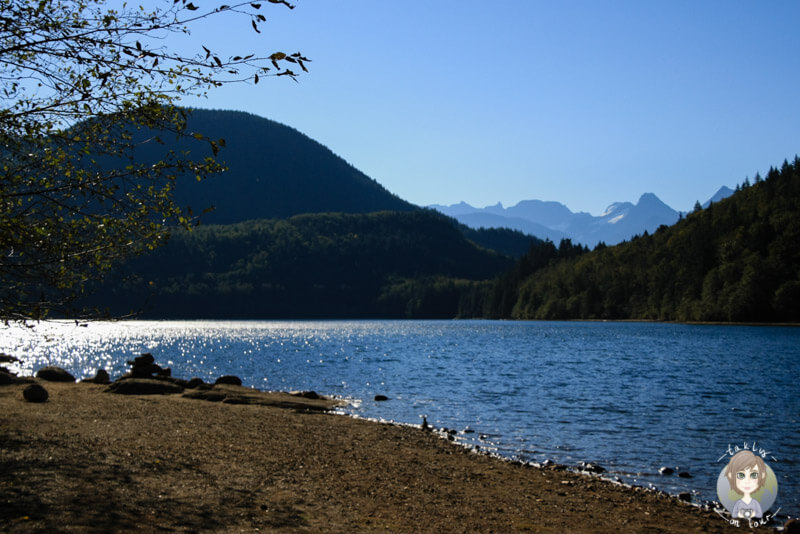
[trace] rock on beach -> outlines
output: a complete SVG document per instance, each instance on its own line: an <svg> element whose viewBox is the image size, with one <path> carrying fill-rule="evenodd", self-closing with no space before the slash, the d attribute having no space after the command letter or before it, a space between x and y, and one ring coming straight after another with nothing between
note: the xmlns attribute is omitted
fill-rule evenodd
<svg viewBox="0 0 800 534"><path fill-rule="evenodd" d="M220 377L215 381L215 385L223 384L228 385L232 385L241 386L242 382L240 378L236 376L230 375L225 375Z"/></svg>
<svg viewBox="0 0 800 534"><path fill-rule="evenodd" d="M86 382L98 384L110 384L110 375L105 369L99 368L96 373L95 376L87 379L84 379L83 382Z"/></svg>
<svg viewBox="0 0 800 534"><path fill-rule="evenodd" d="M55 366L47 366L37 370L36 377L46 381L57 382L75 382L76 380L74 376L62 368Z"/></svg>
<svg viewBox="0 0 800 534"><path fill-rule="evenodd" d="M152 378L153 375L161 377L167 377L171 376L171 368L163 368L159 365L155 363L155 359L151 353L144 353L130 361L126 362L132 367L130 373L122 378Z"/></svg>
<svg viewBox="0 0 800 534"><path fill-rule="evenodd" d="M38 384L29 384L23 391L23 397L26 401L35 403L39 403L46 402L49 395L46 389L42 386Z"/></svg>

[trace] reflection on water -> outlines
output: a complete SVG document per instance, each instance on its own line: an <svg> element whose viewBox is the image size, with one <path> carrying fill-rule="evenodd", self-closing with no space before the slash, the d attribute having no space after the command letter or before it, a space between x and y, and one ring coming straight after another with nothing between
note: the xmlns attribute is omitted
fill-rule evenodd
<svg viewBox="0 0 800 534"><path fill-rule="evenodd" d="M79 377L89 377L101 366L115 377L127 370L125 362L143 352L152 352L161 365L171 367L175 376L213 379L224 374L238 374L245 384L262 389L310 389L355 400L349 410L356 415L418 424L424 414L431 424L476 432L459 434L459 438L531 462L549 459L572 465L581 460L595 461L622 479L675 492L688 489L696 492L696 499L715 499L716 478L724 465L716 462L729 445L756 441L774 453L779 481L778 503L790 515L800 515L797 462L800 458L800 399L795 378L800 375L800 328L708 326L639 323L509 322L477 321L234 321L91 323L87 328L70 323L43 323L31 329L16 326L1 329L0 351L24 359L16 370L30 372L46 364L60 365ZM693 474L691 480L657 475L660 466L678 467ZM373 400L376 394L386 395L392 400L380 403Z"/></svg>

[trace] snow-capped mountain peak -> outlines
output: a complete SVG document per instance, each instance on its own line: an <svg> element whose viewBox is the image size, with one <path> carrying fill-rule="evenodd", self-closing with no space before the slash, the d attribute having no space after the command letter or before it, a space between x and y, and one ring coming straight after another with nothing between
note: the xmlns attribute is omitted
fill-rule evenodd
<svg viewBox="0 0 800 534"><path fill-rule="evenodd" d="M616 202L609 205L603 213L598 217L603 218L616 218L624 215L634 207L633 203L627 202Z"/></svg>
<svg viewBox="0 0 800 534"><path fill-rule="evenodd" d="M551 201L525 200L507 209L500 203L482 208L475 208L463 202L449 206L429 206L454 218L471 227L505 227L519 230L543 239L547 238L556 241L562 237L593 247L601 241L609 245L618 243L645 232L653 232L661 226L674 224L679 218L679 213L663 202L654 193L643 193L635 205L630 202L617 202L610 204L601 215L596 217L586 213L574 213L561 203ZM731 195L733 191L723 186L704 206Z"/></svg>

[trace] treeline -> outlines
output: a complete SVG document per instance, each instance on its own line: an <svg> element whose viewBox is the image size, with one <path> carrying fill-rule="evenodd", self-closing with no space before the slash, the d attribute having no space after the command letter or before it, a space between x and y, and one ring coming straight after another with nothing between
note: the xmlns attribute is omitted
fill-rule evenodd
<svg viewBox="0 0 800 534"><path fill-rule="evenodd" d="M487 315L520 319L626 319L743 322L800 322L800 161L796 157L793 163L785 162L780 169L772 168L764 179L757 175L753 184L746 180L733 196L703 209L697 204L694 211L671 227L662 226L652 235L642 235L614 247L598 247L590 253L550 263L539 261L536 250L521 258L510 274L501 277L490 293L493 300Z"/></svg>
<svg viewBox="0 0 800 534"><path fill-rule="evenodd" d="M307 214L284 219L259 220L223 226L200 226L190 231L176 231L167 245L129 263L115 273L94 295L91 303L118 316L133 311L143 317L227 318L352 317L455 317L466 289L474 293L474 285L483 285L514 264L510 257L468 241L455 221L429 209L410 212L379 212L367 214ZM508 231L509 244L519 237L529 244L531 239Z"/></svg>
<svg viewBox="0 0 800 534"><path fill-rule="evenodd" d="M800 322L800 162L797 158L751 183L746 180L733 196L702 209L699 205L677 223L612 247L598 245L593 251L565 239L557 245L508 230L471 230L432 210L391 211L362 214L324 213L195 228L192 232L175 232L167 246L125 264L100 289L91 302L119 316L131 311L155 318L332 318L336 317L427 318L610 319L746 322Z"/></svg>

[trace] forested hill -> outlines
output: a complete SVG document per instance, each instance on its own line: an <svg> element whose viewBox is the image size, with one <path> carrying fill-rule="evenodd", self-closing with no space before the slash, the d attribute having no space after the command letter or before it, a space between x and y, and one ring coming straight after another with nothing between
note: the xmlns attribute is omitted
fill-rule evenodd
<svg viewBox="0 0 800 534"><path fill-rule="evenodd" d="M542 268L528 254L520 260L513 276L505 276L494 289L494 304L487 314L525 319L644 319L689 321L800 322L800 159L785 163L780 169L771 169L765 179L758 177L752 185L746 180L733 196L691 213L671 227L662 226L654 234L640 236L617 246L598 249ZM497 296L515 296L512 303Z"/></svg>
<svg viewBox="0 0 800 534"><path fill-rule="evenodd" d="M177 204L191 206L196 213L210 204L215 206L192 231L174 231L167 245L118 267L89 299L88 303L119 317L131 313L153 318L412 317L454 317L464 308L472 314L480 292L518 257L541 240L510 230L472 230L439 213L403 201L316 142L286 126L245 113L196 110L189 115L188 130L226 141L217 158L230 170L199 182L191 176L181 177L175 191ZM167 149L191 152L193 160L212 155L208 144L190 137L174 142L166 135L162 136ZM155 143L143 143L134 156L141 162L158 161L165 147Z"/></svg>
<svg viewBox="0 0 800 534"><path fill-rule="evenodd" d="M223 138L225 142L216 159L228 167L227 171L199 182L188 176L181 180L175 192L176 202L182 206L191 206L195 214L212 205L216 208L203 217L203 223L225 224L255 219L282 218L304 213L336 212L361 213L385 210L408 211L420 208L401 199L336 155L329 149L292 128L248 113L232 111L192 110L188 116L187 129L215 139ZM189 149L193 158L201 159L212 154L206 143L185 141L179 145L182 150ZM137 158L157 161L165 147L151 143L137 152Z"/></svg>
<svg viewBox="0 0 800 534"><path fill-rule="evenodd" d="M480 280L489 280L512 265L511 258L480 247L467 240L451 219L427 209L413 212L379 212L367 214L305 214L283 219L258 220L228 225L202 225L189 232L176 232L167 245L131 262L115 274L94 297L93 303L117 315L138 311L142 317L171 318L411 317L454 317L466 299L474 298Z"/></svg>

